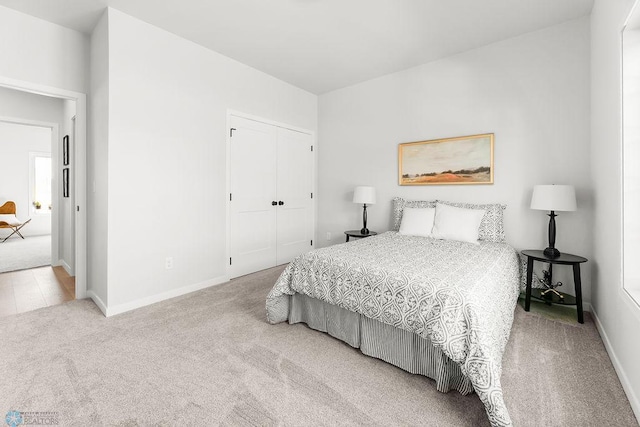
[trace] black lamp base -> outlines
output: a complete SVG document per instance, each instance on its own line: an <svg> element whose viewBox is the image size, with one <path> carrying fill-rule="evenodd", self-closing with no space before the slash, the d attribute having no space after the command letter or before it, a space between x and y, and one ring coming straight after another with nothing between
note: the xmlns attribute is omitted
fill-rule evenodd
<svg viewBox="0 0 640 427"><path fill-rule="evenodd" d="M362 235L367 235L369 234L369 230L367 227L367 207L366 203L364 204L363 205L363 227L360 231Z"/></svg>
<svg viewBox="0 0 640 427"><path fill-rule="evenodd" d="M551 247L547 247L543 252L546 257L552 258L556 258L560 256L560 252L555 248Z"/></svg>
<svg viewBox="0 0 640 427"><path fill-rule="evenodd" d="M556 229L555 218L557 216L553 210L551 210L549 216L550 218L548 232L549 242L549 246L543 252L546 257L551 258L556 258L560 256L560 252L555 248L556 233Z"/></svg>

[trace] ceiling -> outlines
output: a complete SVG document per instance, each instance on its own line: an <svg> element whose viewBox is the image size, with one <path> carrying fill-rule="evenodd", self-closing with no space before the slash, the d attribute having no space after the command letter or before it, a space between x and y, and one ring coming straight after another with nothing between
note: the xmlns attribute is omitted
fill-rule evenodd
<svg viewBox="0 0 640 427"><path fill-rule="evenodd" d="M1 5L89 34L105 8L109 6L204 46L315 94L320 94L508 38L587 15L591 12L593 0L225 0L0 0Z"/></svg>

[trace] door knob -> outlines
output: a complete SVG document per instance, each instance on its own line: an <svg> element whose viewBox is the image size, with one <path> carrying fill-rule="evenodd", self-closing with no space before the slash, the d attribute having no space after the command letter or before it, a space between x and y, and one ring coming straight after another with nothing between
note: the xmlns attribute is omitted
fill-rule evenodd
<svg viewBox="0 0 640 427"><path fill-rule="evenodd" d="M281 206L285 204L284 203L283 201L279 201L278 204L279 205Z"/></svg>
<svg viewBox="0 0 640 427"><path fill-rule="evenodd" d="M272 201L271 204L272 206L276 206L277 204L277 202L276 201Z"/></svg>

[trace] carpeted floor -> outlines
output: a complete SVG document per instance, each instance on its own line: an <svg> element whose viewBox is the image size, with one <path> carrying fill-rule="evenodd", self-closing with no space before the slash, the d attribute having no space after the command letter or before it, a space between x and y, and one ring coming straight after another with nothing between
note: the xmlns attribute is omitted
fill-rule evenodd
<svg viewBox="0 0 640 427"><path fill-rule="evenodd" d="M577 313L576 306L555 304L548 305L544 302L532 298L531 301L530 311L548 319L561 322L572 324L576 323L577 319ZM523 309L525 304L525 295L523 291L518 302L518 303Z"/></svg>
<svg viewBox="0 0 640 427"><path fill-rule="evenodd" d="M4 272L22 270L51 264L51 235L39 236L27 236L23 240L15 235L0 244L0 273Z"/></svg>
<svg viewBox="0 0 640 427"><path fill-rule="evenodd" d="M265 297L282 268L276 268L114 317L104 318L92 301L80 300L0 319L1 353L0 416L10 411L56 412L61 425L193 425L290 426L313 425L365 425L488 426L484 409L476 395L462 396L456 392L438 393L433 381L404 371L364 355L344 343L301 325L268 325L265 320ZM504 359L502 382L505 399L516 426L633 426L637 423L590 316L586 315L585 324L557 321L535 312L526 313L518 304L512 334Z"/></svg>

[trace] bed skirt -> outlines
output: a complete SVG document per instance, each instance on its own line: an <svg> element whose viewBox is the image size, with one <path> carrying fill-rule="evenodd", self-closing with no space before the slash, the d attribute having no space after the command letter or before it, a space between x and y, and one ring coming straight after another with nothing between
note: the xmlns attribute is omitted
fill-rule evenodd
<svg viewBox="0 0 640 427"><path fill-rule="evenodd" d="M459 366L443 353L440 349L433 346L430 340L419 336L414 333L396 328L347 310L307 296L297 293L290 296L289 313L288 320L290 324L305 323L311 328L328 334L360 350L363 354L380 359L411 373L425 376L435 380L437 391L444 392L454 389L464 395L473 392L473 387L469 379L463 375Z"/></svg>

